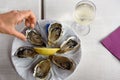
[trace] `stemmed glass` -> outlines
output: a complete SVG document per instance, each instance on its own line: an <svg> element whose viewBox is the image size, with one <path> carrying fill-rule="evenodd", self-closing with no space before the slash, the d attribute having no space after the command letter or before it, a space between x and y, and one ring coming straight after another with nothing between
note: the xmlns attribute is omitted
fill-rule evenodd
<svg viewBox="0 0 120 80"><path fill-rule="evenodd" d="M84 0L79 2L78 2L75 7L74 14L74 18L75 20L73 24L72 23L72 28L74 28L75 32L79 35L85 36L86 35L90 32L90 25L93 20L94 20L96 11L96 7L95 7L94 3L88 0Z"/></svg>

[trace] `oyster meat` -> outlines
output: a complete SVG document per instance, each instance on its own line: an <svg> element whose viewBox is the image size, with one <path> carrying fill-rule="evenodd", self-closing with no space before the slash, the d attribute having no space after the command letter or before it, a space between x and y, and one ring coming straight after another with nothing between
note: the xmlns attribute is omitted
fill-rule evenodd
<svg viewBox="0 0 120 80"><path fill-rule="evenodd" d="M30 29L26 30L26 32L27 40L32 44L36 46L43 47L47 46L46 45L45 42L44 42L42 37L40 33L39 33L34 29Z"/></svg>
<svg viewBox="0 0 120 80"><path fill-rule="evenodd" d="M48 43L51 47L51 45L55 45L58 40L59 40L61 36L63 31L62 30L62 25L59 23L53 23L52 25L51 23L48 29Z"/></svg>
<svg viewBox="0 0 120 80"><path fill-rule="evenodd" d="M49 72L50 74L51 65L50 64L50 60L48 59L40 61L36 66L35 65L33 76L40 80L45 80L49 78L50 77Z"/></svg>
<svg viewBox="0 0 120 80"><path fill-rule="evenodd" d="M53 55L48 57L51 59L50 60L58 67L62 69L69 70L70 70L74 69L74 65L72 60L71 60L66 57Z"/></svg>
<svg viewBox="0 0 120 80"><path fill-rule="evenodd" d="M38 53L31 47L27 46L23 46L23 47L18 48L16 52L15 51L15 56L19 57L20 58L34 58Z"/></svg>
<svg viewBox="0 0 120 80"><path fill-rule="evenodd" d="M64 53L71 50L78 49L80 46L80 41L79 43L75 37L71 37L69 38L61 44L60 49L58 52L59 53Z"/></svg>

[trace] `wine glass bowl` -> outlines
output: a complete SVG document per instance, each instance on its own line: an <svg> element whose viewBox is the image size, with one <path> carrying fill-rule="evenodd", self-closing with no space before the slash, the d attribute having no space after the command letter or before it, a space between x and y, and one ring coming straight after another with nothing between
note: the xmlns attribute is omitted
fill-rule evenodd
<svg viewBox="0 0 120 80"><path fill-rule="evenodd" d="M81 1L76 4L74 13L74 17L75 23L73 24L75 28L74 28L76 32L80 35L85 35L89 33L90 29L89 25L93 22L94 18L95 18L96 8L95 4L93 2L86 0L88 1Z"/></svg>

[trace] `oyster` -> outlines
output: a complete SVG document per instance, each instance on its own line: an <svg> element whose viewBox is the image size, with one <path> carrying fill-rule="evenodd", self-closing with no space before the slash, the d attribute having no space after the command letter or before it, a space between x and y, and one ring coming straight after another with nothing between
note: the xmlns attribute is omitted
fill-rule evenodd
<svg viewBox="0 0 120 80"><path fill-rule="evenodd" d="M61 36L63 31L62 30L62 25L59 23L54 23L50 25L48 31L48 43L51 47L51 45L55 45L58 40L59 40Z"/></svg>
<svg viewBox="0 0 120 80"><path fill-rule="evenodd" d="M26 30L26 32L27 40L32 44L36 46L45 47L46 45L44 42L42 37L40 33L39 33L34 29L30 29Z"/></svg>
<svg viewBox="0 0 120 80"><path fill-rule="evenodd" d="M53 56L49 56L50 60L58 67L62 69L69 70L73 69L74 67L73 61L67 58L68 57L59 56L51 55Z"/></svg>
<svg viewBox="0 0 120 80"><path fill-rule="evenodd" d="M50 74L51 65L50 64L50 60L48 59L40 61L36 66L35 65L33 76L40 80L43 79L41 80L45 80L50 77L49 72Z"/></svg>
<svg viewBox="0 0 120 80"><path fill-rule="evenodd" d="M61 44L60 49L58 52L59 53L64 53L71 50L78 49L80 46L80 42L78 42L76 37L71 37L69 38Z"/></svg>
<svg viewBox="0 0 120 80"><path fill-rule="evenodd" d="M34 58L38 53L31 47L27 46L23 46L23 47L18 48L16 52L15 51L15 56L18 56L20 58Z"/></svg>

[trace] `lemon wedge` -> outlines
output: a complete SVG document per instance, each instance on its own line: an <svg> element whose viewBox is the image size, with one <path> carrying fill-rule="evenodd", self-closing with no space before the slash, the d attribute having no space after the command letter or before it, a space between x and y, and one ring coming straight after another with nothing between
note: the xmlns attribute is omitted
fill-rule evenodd
<svg viewBox="0 0 120 80"><path fill-rule="evenodd" d="M46 55L46 56L53 55L59 50L61 49L59 48L42 48L34 47L35 51L39 53L39 54Z"/></svg>

